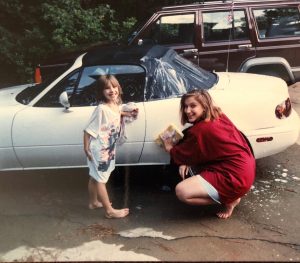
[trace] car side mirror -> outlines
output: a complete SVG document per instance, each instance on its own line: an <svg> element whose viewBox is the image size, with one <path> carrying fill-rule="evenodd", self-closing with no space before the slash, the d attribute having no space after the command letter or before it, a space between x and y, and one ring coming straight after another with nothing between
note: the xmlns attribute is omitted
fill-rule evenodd
<svg viewBox="0 0 300 263"><path fill-rule="evenodd" d="M65 109L69 109L70 107L70 105L67 92L65 91L61 93L59 97L59 101L61 105L62 103L62 107L63 105Z"/></svg>

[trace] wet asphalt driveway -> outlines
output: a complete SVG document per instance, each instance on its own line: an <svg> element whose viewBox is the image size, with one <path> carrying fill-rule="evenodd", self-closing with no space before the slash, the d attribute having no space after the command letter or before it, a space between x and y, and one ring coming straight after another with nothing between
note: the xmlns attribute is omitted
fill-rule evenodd
<svg viewBox="0 0 300 263"><path fill-rule="evenodd" d="M86 169L73 170L21 172L2 173L0 179L0 261L11 261L104 260L137 260L150 261L159 260L170 261L181 260L190 261L213 260L287 260L300 261L300 225L299 221L300 183L299 145L295 144L287 150L274 156L258 160L256 181L253 188L236 209L232 218L225 220L218 219L215 214L219 207L189 207L179 202L172 191L162 191L160 187L165 182L161 179L163 172L160 168L139 167L129 169L129 175L125 176L125 169L120 169L111 178L109 189L114 206L119 207L127 204L130 208L131 214L126 218L118 220L105 219L101 210L87 210L87 195L86 186L87 182Z"/></svg>

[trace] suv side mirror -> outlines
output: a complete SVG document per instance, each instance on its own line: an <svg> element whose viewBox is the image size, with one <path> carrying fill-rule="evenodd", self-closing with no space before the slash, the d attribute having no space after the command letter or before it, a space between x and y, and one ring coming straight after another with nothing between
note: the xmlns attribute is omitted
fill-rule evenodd
<svg viewBox="0 0 300 263"><path fill-rule="evenodd" d="M66 110L70 108L70 105L67 92L65 91L61 93L59 97L59 101L62 106L64 106L64 107Z"/></svg>
<svg viewBox="0 0 300 263"><path fill-rule="evenodd" d="M143 45L143 39L139 39L138 42L139 47L140 46Z"/></svg>

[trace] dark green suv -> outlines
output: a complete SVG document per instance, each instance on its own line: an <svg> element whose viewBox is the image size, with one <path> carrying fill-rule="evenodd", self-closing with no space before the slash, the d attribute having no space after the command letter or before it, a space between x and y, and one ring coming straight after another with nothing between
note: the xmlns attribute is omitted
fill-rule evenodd
<svg viewBox="0 0 300 263"><path fill-rule="evenodd" d="M281 1L276 0L260 1L236 1L224 1L207 1L196 4L165 7L161 8L143 23L139 22L139 25L130 36L128 40L128 45L140 45L150 42L170 47L189 60L203 68L212 71L236 71L271 75L281 77L289 84L300 80L300 4L299 0ZM45 75L62 72L76 56L60 57L58 61L42 65L37 71L41 70L45 80ZM36 82L40 78L40 74L36 74Z"/></svg>
<svg viewBox="0 0 300 263"><path fill-rule="evenodd" d="M295 0L285 1L238 1L214 1L190 5L165 7L154 13L148 21L134 31L128 44L140 44L150 41L173 48L180 54L206 70L225 71L240 71L278 76L290 83L300 80L300 2Z"/></svg>

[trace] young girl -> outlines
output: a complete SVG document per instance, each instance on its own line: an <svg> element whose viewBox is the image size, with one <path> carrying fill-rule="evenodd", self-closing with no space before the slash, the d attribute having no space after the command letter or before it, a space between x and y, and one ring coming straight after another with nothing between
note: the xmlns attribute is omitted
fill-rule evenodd
<svg viewBox="0 0 300 263"><path fill-rule="evenodd" d="M99 77L97 85L97 98L100 103L94 111L84 131L84 151L86 153L90 176L88 185L89 199L89 208L92 209L104 206L105 212L105 216L108 218L121 218L126 216L130 213L128 208L120 209L114 209L111 204L106 188L106 184L112 171L115 169L115 160L116 144L120 131L121 116L136 117L137 113L137 109L130 112L121 112L120 108L122 91L119 83L115 77L111 75L107 75Z"/></svg>
<svg viewBox="0 0 300 263"><path fill-rule="evenodd" d="M224 219L230 217L235 207L240 201L241 197L245 195L249 190L254 180L255 174L255 160L251 151L245 139L241 133L221 110L220 108L214 106L209 93L203 90L194 90L184 95L181 100L181 124L190 123L194 125L184 131L184 138L180 143L174 146L171 141L164 141L165 150L170 153L172 159L179 167L179 173L183 180L176 187L175 191L179 200L191 205L207 205L217 203L223 204L223 209L217 213L217 216ZM185 179L188 174L192 175L196 175Z"/></svg>

